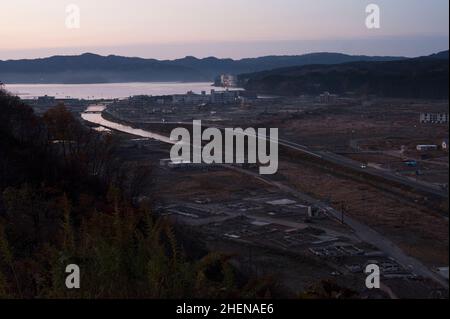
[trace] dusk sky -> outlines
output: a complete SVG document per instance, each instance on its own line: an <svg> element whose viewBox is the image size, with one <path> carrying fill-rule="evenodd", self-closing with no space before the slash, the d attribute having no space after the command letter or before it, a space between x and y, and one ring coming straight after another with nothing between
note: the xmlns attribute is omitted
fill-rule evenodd
<svg viewBox="0 0 450 319"><path fill-rule="evenodd" d="M165 59L176 58L191 55L202 57L210 56L240 58L266 55L299 54L321 51L330 51L357 54L418 56L448 49L449 0L337 0L176 0L1 0L0 10L0 59L12 59L42 57L60 54L76 54L87 52ZM370 3L378 4L381 9L381 28L368 30L365 24L366 15L365 8ZM80 7L80 29L70 29L65 26L66 6L73 3Z"/></svg>

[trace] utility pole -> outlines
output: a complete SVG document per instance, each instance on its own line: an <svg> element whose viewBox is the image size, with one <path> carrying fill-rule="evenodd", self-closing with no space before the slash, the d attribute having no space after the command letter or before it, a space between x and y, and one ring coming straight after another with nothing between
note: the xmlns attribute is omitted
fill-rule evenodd
<svg viewBox="0 0 450 319"><path fill-rule="evenodd" d="M345 210L345 206L344 202L341 202L341 223L344 224L345 224L344 216Z"/></svg>

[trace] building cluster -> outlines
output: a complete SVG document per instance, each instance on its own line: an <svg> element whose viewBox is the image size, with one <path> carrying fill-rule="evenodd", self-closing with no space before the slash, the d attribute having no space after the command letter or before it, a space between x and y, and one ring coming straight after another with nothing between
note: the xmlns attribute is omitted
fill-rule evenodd
<svg viewBox="0 0 450 319"><path fill-rule="evenodd" d="M89 103L89 101L81 99L73 98L57 98L53 96L43 95L45 96L40 96L35 99L34 98L30 99L22 99L31 105L33 106L48 107L53 107L61 103L67 106L72 106L85 105Z"/></svg>
<svg viewBox="0 0 450 319"><path fill-rule="evenodd" d="M206 104L234 104L239 102L239 98L240 94L239 91L230 91L232 90L218 91L212 89L209 95L204 91L200 94L197 94L191 91L190 91L185 94L172 96L172 103L176 105L179 104L195 105Z"/></svg>
<svg viewBox="0 0 450 319"><path fill-rule="evenodd" d="M72 113L77 114L84 111L85 109L91 102L87 100L72 98L57 98L53 96L49 96L45 95L46 96L42 96L35 98L25 98L21 100L32 107L35 113L40 115L44 113L50 109L60 104L62 104L68 108Z"/></svg>

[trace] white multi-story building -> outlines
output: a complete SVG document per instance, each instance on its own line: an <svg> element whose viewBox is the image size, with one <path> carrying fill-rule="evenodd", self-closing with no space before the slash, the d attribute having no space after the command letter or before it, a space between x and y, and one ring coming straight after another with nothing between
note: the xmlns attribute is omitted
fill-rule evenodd
<svg viewBox="0 0 450 319"><path fill-rule="evenodd" d="M233 75L228 74L224 74L220 76L220 81L222 86L227 87L236 87L237 85L237 77Z"/></svg>
<svg viewBox="0 0 450 319"><path fill-rule="evenodd" d="M424 124L426 123L435 124L448 124L448 113L421 113L420 118L420 122Z"/></svg>
<svg viewBox="0 0 450 319"><path fill-rule="evenodd" d="M325 104L335 104L337 100L337 95L331 94L329 92L325 92L319 96L320 103Z"/></svg>

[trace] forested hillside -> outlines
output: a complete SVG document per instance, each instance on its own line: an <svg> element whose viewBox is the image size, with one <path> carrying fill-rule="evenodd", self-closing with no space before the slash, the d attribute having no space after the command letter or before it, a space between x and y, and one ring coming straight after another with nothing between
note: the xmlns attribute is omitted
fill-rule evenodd
<svg viewBox="0 0 450 319"><path fill-rule="evenodd" d="M271 295L271 281L265 279L251 280L242 278L228 261L229 257L216 253L207 253L168 221L154 216L148 204L133 205L131 201L130 186L134 181L126 176L136 176L130 167L124 168L114 157L115 141L110 136L98 134L84 126L62 105L50 110L42 117L37 117L30 108L17 98L0 90L0 298L101 298L262 297ZM69 263L79 265L81 272L81 289L69 290L65 287L66 267Z"/></svg>
<svg viewBox="0 0 450 319"><path fill-rule="evenodd" d="M315 53L296 56L270 56L237 60L212 57L200 59L193 57L189 57L173 60L162 60L115 56L103 56L87 53L76 56L55 56L46 58L25 60L14 60L0 61L0 81L8 84L17 83L104 83L127 82L184 81L212 81L219 75L225 73L237 74L267 70L283 67L316 64L334 64L358 61L384 61L401 60L401 57L383 57L357 56L335 53Z"/></svg>
<svg viewBox="0 0 450 319"><path fill-rule="evenodd" d="M316 95L327 91L337 94L343 94L347 92L351 92L361 95L376 95L380 97L403 98L448 99L449 74L448 51L427 57L397 61L379 62L359 62L331 65L312 65L284 68L256 73L239 75L241 85L248 90L259 93L288 96L309 95Z"/></svg>

